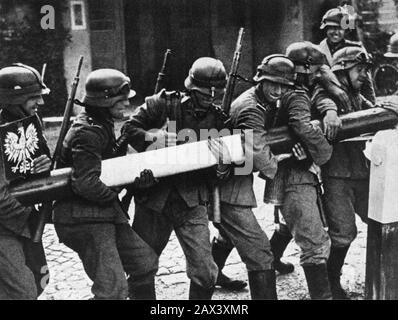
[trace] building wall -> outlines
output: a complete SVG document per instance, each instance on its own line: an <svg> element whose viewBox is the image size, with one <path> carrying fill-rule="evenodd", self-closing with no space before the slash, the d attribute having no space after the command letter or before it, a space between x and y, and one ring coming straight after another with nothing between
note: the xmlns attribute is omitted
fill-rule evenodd
<svg viewBox="0 0 398 320"><path fill-rule="evenodd" d="M320 12L323 4L331 0L190 0L124 0L123 7L125 27L127 74L131 77L133 86L142 97L152 93L163 58L164 51L169 48L173 50L170 67L171 80L168 89L182 89L184 80L193 61L200 56L213 56L223 61L225 67L229 71L237 38L239 27L245 26L245 33L239 73L246 77L252 78L257 66L265 55L283 52L291 42L303 40L314 40L314 31L319 28L320 18L324 12ZM66 76L69 84L72 80L76 62L80 53L85 55L85 61L82 80L91 68L90 53L90 34L87 26L86 30L72 31L72 42L65 52ZM250 85L239 81L236 92L239 93ZM66 17L66 22L70 24L70 17Z"/></svg>
<svg viewBox="0 0 398 320"><path fill-rule="evenodd" d="M379 26L382 31L385 31L398 32L398 13L397 8L396 1L392 0L382 0L378 12L379 16L378 17Z"/></svg>
<svg viewBox="0 0 398 320"><path fill-rule="evenodd" d="M71 37L71 41L65 49L64 54L65 72L65 76L68 92L70 93L72 83L76 73L80 54L84 57L83 63L80 75L80 80L76 95L76 98L82 98L84 91L84 86L85 80L91 71L91 60L90 37L88 21L88 11L87 0L84 0L86 21L86 29L82 30L70 30ZM69 9L65 12L64 18L64 22L67 27L71 29L71 23L70 0L68 0L68 5ZM75 114L80 108L75 105Z"/></svg>
<svg viewBox="0 0 398 320"><path fill-rule="evenodd" d="M223 62L227 73L229 73L233 58L240 27L244 27L244 32L242 44L242 48L238 70L238 74L247 77L252 75L253 69L253 62L252 41L250 21L250 12L247 0L236 1L232 2L228 0L211 1L211 5L210 9L211 13L210 19L211 23L211 45L213 56ZM241 81L236 81L235 95L240 93L251 85Z"/></svg>

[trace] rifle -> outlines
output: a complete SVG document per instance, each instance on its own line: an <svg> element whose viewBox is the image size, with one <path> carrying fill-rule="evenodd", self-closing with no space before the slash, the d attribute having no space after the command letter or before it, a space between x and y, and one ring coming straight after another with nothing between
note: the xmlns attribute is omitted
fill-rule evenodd
<svg viewBox="0 0 398 320"><path fill-rule="evenodd" d="M160 71L158 74L157 81L155 87L154 93L156 94L157 93L164 88L165 88L165 79L166 79L169 59L170 53L171 55L171 50L169 49L167 49L164 55L164 58L162 66Z"/></svg>
<svg viewBox="0 0 398 320"><path fill-rule="evenodd" d="M243 38L244 32L244 28L240 28L232 62L226 86L226 90L222 102L222 110L225 117L229 117L229 114L236 83L236 79L239 77L237 73L241 55ZM220 195L219 187L217 184L213 186L212 195L213 219L213 223L221 223Z"/></svg>
<svg viewBox="0 0 398 320"><path fill-rule="evenodd" d="M169 62L171 53L171 49L167 49L164 55L163 63L158 75L154 91L154 94L156 94L162 90L165 86L166 81ZM116 155L120 156L126 153L128 143L128 139L127 135L122 134L116 141L115 152ZM123 197L121 201L122 205L122 208L128 211L128 207L132 199L133 195L133 190L129 188L126 193Z"/></svg>
<svg viewBox="0 0 398 320"><path fill-rule="evenodd" d="M166 73L168 66L169 59L171 54L171 50L167 49L164 55L164 57L163 64L159 73L158 74L157 81L155 87L154 94L155 94L162 90L165 86L165 78L167 77L167 73ZM121 156L125 154L127 150L128 143L128 139L127 135L122 134L116 141L116 145L114 149L114 154L117 156Z"/></svg>
<svg viewBox="0 0 398 320"><path fill-rule="evenodd" d="M50 171L56 167L59 162L63 141L69 128L70 119L72 114L74 101L76 93L80 78L80 73L83 61L83 56L80 57L76 74L72 84L71 91L67 100L63 116L63 119L55 150L53 156L52 162ZM40 242L42 237L45 225L51 216L52 210L52 205L51 201L46 203L43 203L39 215L37 227L33 238L33 242ZM43 66L43 72L45 69Z"/></svg>

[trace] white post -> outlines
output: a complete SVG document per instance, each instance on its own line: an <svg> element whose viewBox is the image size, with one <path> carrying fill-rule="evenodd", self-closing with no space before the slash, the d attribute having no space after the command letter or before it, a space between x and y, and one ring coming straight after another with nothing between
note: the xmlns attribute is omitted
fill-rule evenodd
<svg viewBox="0 0 398 320"><path fill-rule="evenodd" d="M379 131L375 136L372 143L370 155L371 160L368 225L367 251L366 262L366 280L365 295L366 299L379 300L394 300L398 299L398 129Z"/></svg>

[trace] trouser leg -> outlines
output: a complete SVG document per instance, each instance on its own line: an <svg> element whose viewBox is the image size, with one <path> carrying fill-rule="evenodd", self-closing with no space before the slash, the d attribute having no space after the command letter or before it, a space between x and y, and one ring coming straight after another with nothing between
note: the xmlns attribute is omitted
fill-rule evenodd
<svg viewBox="0 0 398 320"><path fill-rule="evenodd" d="M56 225L56 230L61 242L78 253L87 274L93 282L92 291L95 299L126 299L128 295L128 290L127 281L117 247L116 242L116 230L114 224L106 223L98 223L94 224L84 224L68 226L67 225L59 226Z"/></svg>
<svg viewBox="0 0 398 320"><path fill-rule="evenodd" d="M301 251L300 263L304 270L311 299L317 300L320 299L331 299L331 294L330 287L326 265L330 250L330 239L323 225L317 201L318 194L314 185L289 185L286 189L286 191L282 213L290 230L295 240Z"/></svg>
<svg viewBox="0 0 398 320"><path fill-rule="evenodd" d="M367 221L368 207L369 185L368 179L357 180L345 179L328 178L324 180L325 192L325 211L329 226L329 232L332 242L331 251L328 262L328 271L331 288L334 299L348 299L348 295L341 286L340 280L342 269L346 255L352 242L356 238L357 230L355 220L355 212L359 215L363 221Z"/></svg>
<svg viewBox="0 0 398 320"><path fill-rule="evenodd" d="M158 268L158 256L151 247L140 238L135 231L131 228L129 224L116 224L116 239L117 247L124 269L128 276L129 290L135 299L151 300L155 300L156 298L154 279Z"/></svg>
<svg viewBox="0 0 398 320"><path fill-rule="evenodd" d="M226 263L227 259L234 247L232 243L228 238L228 237L222 229L218 228L217 224L214 225L219 229L219 233L218 237L213 239L212 248L212 252L213 258L219 270L217 278L217 285L225 289L234 291L237 290L241 290L247 286L246 282L239 280L233 280L227 276L222 271Z"/></svg>
<svg viewBox="0 0 398 320"><path fill-rule="evenodd" d="M134 268L128 267L132 272L128 271L129 277L128 281L129 287L129 295L130 299L143 300L151 300L156 299L155 278L158 268L159 258L163 250L166 246L170 237L172 230L172 225L168 218L162 213L156 212L136 203L134 220L132 228L134 234L129 234L131 237L138 238L138 250L137 255L143 257L138 260L140 273L134 272ZM147 244L151 251L148 252ZM142 266L141 262L148 265ZM134 264L128 263L134 266Z"/></svg>
<svg viewBox="0 0 398 320"><path fill-rule="evenodd" d="M38 298L34 275L27 265L23 248L23 241L25 240L20 237L11 235L0 235L0 300L33 300Z"/></svg>
<svg viewBox="0 0 398 320"><path fill-rule="evenodd" d="M194 291L190 290L190 299L195 299L199 298L197 294L200 290L199 296L205 299L210 299L212 295L217 278L218 270L217 266L213 260L211 252L210 233L208 225L208 216L206 206L199 205L194 208L184 208L184 223L174 226L176 235L180 243L186 258L187 266L187 275L191 282L191 287ZM184 207L181 203L180 211Z"/></svg>
<svg viewBox="0 0 398 320"><path fill-rule="evenodd" d="M328 234L324 228L317 203L317 192L315 186L311 185L291 185L286 188L284 203L282 209L282 213L287 225L293 236L296 243L301 248L300 265L311 264L319 264L326 263L330 252L330 239Z"/></svg>
<svg viewBox="0 0 398 320"><path fill-rule="evenodd" d="M26 259L26 264L30 269L34 275L37 291L38 297L43 292L45 288L48 284L50 279L50 275L48 267L44 249L42 241L38 243L34 243L31 239L25 239L23 248Z"/></svg>
<svg viewBox="0 0 398 320"><path fill-rule="evenodd" d="M249 283L251 294L253 299L263 299L276 298L276 285L274 280L275 274L273 267L273 257L269 241L265 233L261 228L251 209L252 208L226 204L222 202L221 206L222 218L220 228L224 231L235 246L242 260L245 264L249 275Z"/></svg>
<svg viewBox="0 0 398 320"><path fill-rule="evenodd" d="M352 242L355 238L357 234L357 230L355 220L355 196L353 188L351 186L349 179L324 178L324 187L325 191L324 196L324 202L325 212L329 228L328 232L331 239L331 243L332 247L349 247Z"/></svg>

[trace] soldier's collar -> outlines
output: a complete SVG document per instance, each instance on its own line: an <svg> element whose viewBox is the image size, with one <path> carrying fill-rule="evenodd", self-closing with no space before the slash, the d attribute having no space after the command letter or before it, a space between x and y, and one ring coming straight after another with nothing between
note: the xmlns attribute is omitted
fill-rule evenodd
<svg viewBox="0 0 398 320"><path fill-rule="evenodd" d="M274 103L271 103L267 101L264 95L264 93L258 88L256 86L254 91L257 99L257 106L266 111L271 111L273 108Z"/></svg>

